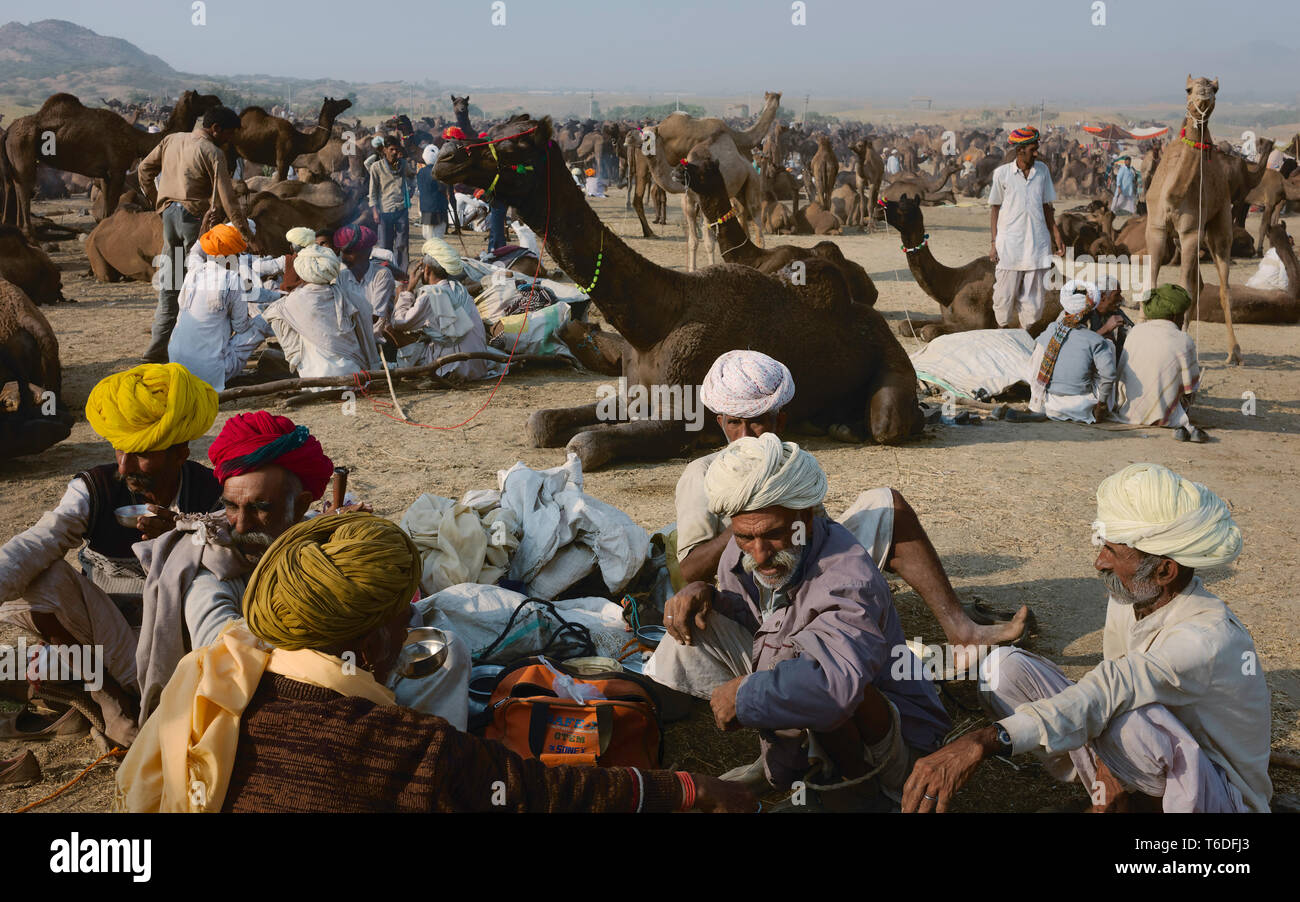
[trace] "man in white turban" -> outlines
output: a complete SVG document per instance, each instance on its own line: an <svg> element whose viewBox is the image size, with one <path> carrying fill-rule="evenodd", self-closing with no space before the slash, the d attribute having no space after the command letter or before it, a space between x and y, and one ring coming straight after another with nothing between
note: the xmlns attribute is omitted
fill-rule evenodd
<svg viewBox="0 0 1300 902"><path fill-rule="evenodd" d="M1096 309L1100 296L1097 286L1089 282L1070 280L1061 290L1062 313L1055 324L1039 335L1025 377L1031 388L1030 410L1058 420L1092 423L1104 418L1108 412L1116 377L1115 345L1087 327L1087 316Z"/></svg>
<svg viewBox="0 0 1300 902"><path fill-rule="evenodd" d="M910 655L888 586L867 552L848 529L826 517L820 508L827 488L825 473L812 455L768 432L739 438L718 454L705 475L709 506L717 515L731 517L731 536L717 570L717 587L702 581L690 583L666 603L664 624L668 631L644 671L661 684L710 700L719 729L757 728L762 742L761 772L724 775L724 779L756 784L762 779L783 789L799 778L834 786L813 801L829 810L872 810L896 804L913 760L938 745L951 725L931 682L897 677L896 658Z"/></svg>
<svg viewBox="0 0 1300 902"><path fill-rule="evenodd" d="M920 595L939 622L949 642L958 645L991 645L1014 641L1024 633L1030 616L1026 606L1008 620L977 604L961 605L937 553L913 508L899 492L887 486L865 490L837 520L852 532L882 570L898 574ZM742 437L784 432L788 421L783 408L794 398L795 386L789 370L780 362L758 351L740 350L723 353L711 367L700 389L701 403L717 414L717 422L730 443ZM677 586L698 580L712 581L732 534L728 518L710 511L704 476L721 451L690 462L676 486L676 538Z"/></svg>
<svg viewBox="0 0 1300 902"><path fill-rule="evenodd" d="M967 734L917 764L904 796L903 810L943 810L983 757L1033 751L1060 780L1080 779L1098 811L1125 811L1150 807L1169 812L1267 812L1272 791L1269 775L1271 699L1250 632L1224 603L1206 589L1195 570L1232 563L1241 551L1241 535L1225 503L1209 489L1156 464L1138 463L1108 477L1098 489L1094 541L1102 546L1094 565L1110 594L1103 637L1103 662L1074 684L1052 662L1020 649L998 649L985 660L981 673L980 700L995 725Z"/></svg>

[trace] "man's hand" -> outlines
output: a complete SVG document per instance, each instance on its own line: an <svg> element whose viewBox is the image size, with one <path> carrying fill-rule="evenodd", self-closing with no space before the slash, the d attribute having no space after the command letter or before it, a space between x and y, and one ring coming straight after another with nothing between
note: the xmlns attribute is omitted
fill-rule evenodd
<svg viewBox="0 0 1300 902"><path fill-rule="evenodd" d="M697 581L689 584L667 601L665 608L664 625L671 636L677 641L685 645L691 645L694 631L705 629L716 591L713 586L702 581Z"/></svg>
<svg viewBox="0 0 1300 902"><path fill-rule="evenodd" d="M696 789L696 803L691 810L709 813L755 813L758 809L758 799L749 788L740 783L721 780L715 777L692 774Z"/></svg>
<svg viewBox="0 0 1300 902"><path fill-rule="evenodd" d="M177 515L169 509L153 504L146 505L153 515L137 517L136 527L146 539L154 539L174 529L177 521Z"/></svg>
<svg viewBox="0 0 1300 902"><path fill-rule="evenodd" d="M1094 405L1093 413L1095 421L1100 422L1107 418L1109 411L1108 405L1103 401Z"/></svg>
<svg viewBox="0 0 1300 902"><path fill-rule="evenodd" d="M1099 335L1106 335L1121 327L1124 323L1124 318L1117 314L1113 314L1107 320L1098 330Z"/></svg>
<svg viewBox="0 0 1300 902"><path fill-rule="evenodd" d="M736 697L740 686L745 677L741 676L734 679L720 686L713 691L710 702L716 724L720 730L727 731L739 730L741 726L737 720Z"/></svg>
<svg viewBox="0 0 1300 902"><path fill-rule="evenodd" d="M968 780L980 762L993 753L997 745L995 728L991 726L965 735L928 756L917 761L903 791L902 808L903 813L946 812L951 799L959 788Z"/></svg>
<svg viewBox="0 0 1300 902"><path fill-rule="evenodd" d="M362 502L358 502L341 506L333 509L331 501L325 500L323 507L323 514L327 515L340 514L361 511L359 512L373 513L373 508L371 504Z"/></svg>
<svg viewBox="0 0 1300 902"><path fill-rule="evenodd" d="M999 258L996 248L996 241L992 241L989 254L989 259L995 264L998 262Z"/></svg>

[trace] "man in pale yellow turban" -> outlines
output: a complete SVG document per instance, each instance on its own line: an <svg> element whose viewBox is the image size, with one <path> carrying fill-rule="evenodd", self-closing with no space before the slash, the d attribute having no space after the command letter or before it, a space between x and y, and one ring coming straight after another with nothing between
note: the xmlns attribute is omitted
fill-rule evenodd
<svg viewBox="0 0 1300 902"><path fill-rule="evenodd" d="M366 513L348 513L306 521L290 528L267 550L250 579L243 601L244 619L230 623L214 643L183 658L117 774L119 805L129 811L209 812L522 811L755 811L757 803L747 790L704 776L622 767L548 767L456 729L448 721L399 706L385 683L404 645L421 571L419 551L397 524Z"/></svg>
<svg viewBox="0 0 1300 902"><path fill-rule="evenodd" d="M202 436L213 424L217 409L216 391L178 364L145 364L101 380L92 390L85 406L90 426L113 446L117 461L91 468L73 478L60 502L34 525L0 548L0 618L54 645L102 649L103 672L82 681L102 712L106 736L120 744L128 744L135 734L136 633L140 625L144 573L131 547L143 538L153 538L171 529L179 513L208 513L219 508L221 488L211 470L189 459L189 442ZM64 560L67 552L80 546L78 571Z"/></svg>
<svg viewBox="0 0 1300 902"><path fill-rule="evenodd" d="M980 677L981 702L995 725L968 733L917 764L904 797L904 811L942 810L984 757L1033 752L1058 780L1079 780L1088 791L1095 811L1160 810L1167 812L1257 812L1270 810L1270 695L1249 630L1202 582L1197 570L1230 564L1241 553L1242 536L1224 501L1207 488L1158 465L1138 462L1105 479L1098 488L1094 543L1102 546L1094 565L1109 593L1102 645L1104 661L1075 684L1047 659L1020 649L999 648L983 662Z"/></svg>

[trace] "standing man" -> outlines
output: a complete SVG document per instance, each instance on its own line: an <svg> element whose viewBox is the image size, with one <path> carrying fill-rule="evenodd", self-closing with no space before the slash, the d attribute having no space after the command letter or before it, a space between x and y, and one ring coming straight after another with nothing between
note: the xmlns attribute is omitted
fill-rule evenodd
<svg viewBox="0 0 1300 902"><path fill-rule="evenodd" d="M1054 218L1052 203L1056 197L1048 166L1037 161L1039 134L1036 128L1028 126L1012 131L1009 142L1016 150L1016 159L994 170L989 197L992 247L989 255L996 268L993 298L994 317L1000 328L1012 327L1013 307L1017 313L1019 327L1027 328L1037 321L1044 309L1044 296L1053 248L1058 255L1064 254L1064 242Z"/></svg>
<svg viewBox="0 0 1300 902"><path fill-rule="evenodd" d="M433 177L433 165L438 152L438 147L431 143L426 145L422 153L423 166L419 170L416 177L417 192L419 197L422 237L426 240L435 237L441 238L446 234L448 223L449 193L448 188Z"/></svg>
<svg viewBox="0 0 1300 902"><path fill-rule="evenodd" d="M1125 154L1118 159L1115 171L1115 193L1110 207L1111 213L1134 215L1136 211L1138 188L1138 179L1136 171L1132 168L1130 155Z"/></svg>
<svg viewBox="0 0 1300 902"><path fill-rule="evenodd" d="M414 177L415 173L404 159L401 144L395 136L388 136L384 140L379 159L370 164L369 202L377 224L379 245L393 252L398 269L405 270L407 265L410 195L408 180Z"/></svg>
<svg viewBox="0 0 1300 902"><path fill-rule="evenodd" d="M254 244L252 235L237 199L221 146L229 142L240 125L240 117L227 107L220 106L207 111L194 131L167 135L138 166L140 188L162 217L163 246L160 252L168 261L160 271L162 278L150 345L144 356L145 363L164 363L168 361L167 347L178 315L178 297L185 274L185 260L203 229L229 219L250 246ZM219 218L214 210L215 201L225 214Z"/></svg>

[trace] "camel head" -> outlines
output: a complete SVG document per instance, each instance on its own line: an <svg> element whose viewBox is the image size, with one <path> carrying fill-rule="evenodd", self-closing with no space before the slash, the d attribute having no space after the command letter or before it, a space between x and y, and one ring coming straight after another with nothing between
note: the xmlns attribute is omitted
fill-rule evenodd
<svg viewBox="0 0 1300 902"><path fill-rule="evenodd" d="M890 200L884 204L885 221L891 226L899 230L905 242L910 239L914 243L919 241L924 232L924 225L920 195L912 195L905 193L896 201Z"/></svg>
<svg viewBox="0 0 1300 902"><path fill-rule="evenodd" d="M221 105L221 99L215 94L201 94L193 90L187 90L181 94L175 107L167 118L163 132L192 130L197 122L208 110Z"/></svg>
<svg viewBox="0 0 1300 902"><path fill-rule="evenodd" d="M332 123L337 116L352 106L352 102L345 98L335 99L324 96L322 108L323 117Z"/></svg>
<svg viewBox="0 0 1300 902"><path fill-rule="evenodd" d="M496 197L508 203L517 205L529 198L545 181L548 164L553 156L556 165L564 166L558 146L552 147L552 119L548 116L536 121L527 114L519 114L491 128L485 138L466 141L450 140L444 143L434 165L434 177L445 184L463 183L486 189L491 188Z"/></svg>
<svg viewBox="0 0 1300 902"><path fill-rule="evenodd" d="M1218 79L1194 78L1189 74L1186 81L1187 104L1187 112L1190 117L1196 120L1201 121L1208 119L1215 106L1215 99L1219 86Z"/></svg>
<svg viewBox="0 0 1300 902"><path fill-rule="evenodd" d="M673 176L676 181L694 192L704 195L727 194L726 185L718 163L708 149L707 143L701 142L689 151L686 158L678 162L673 168Z"/></svg>
<svg viewBox="0 0 1300 902"><path fill-rule="evenodd" d="M458 114L462 112L468 114L469 106L469 96L467 95L461 97L451 94L452 107L454 112Z"/></svg>

